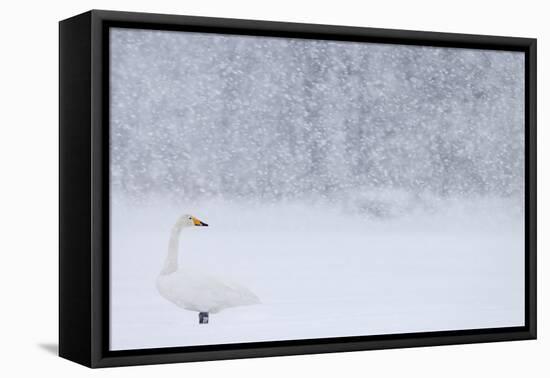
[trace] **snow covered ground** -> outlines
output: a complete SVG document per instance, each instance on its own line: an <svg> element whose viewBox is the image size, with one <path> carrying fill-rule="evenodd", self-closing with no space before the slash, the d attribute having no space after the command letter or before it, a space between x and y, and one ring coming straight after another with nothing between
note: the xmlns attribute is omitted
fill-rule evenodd
<svg viewBox="0 0 550 378"><path fill-rule="evenodd" d="M115 199L112 209L111 256L111 346L113 350L365 335L515 326L524 324L524 239L523 216L503 200L453 201L437 206L443 210L417 211L401 217L376 219L342 210L335 206L296 204L259 205L219 201L176 206L160 202L154 206L125 205ZM231 309L211 315L209 325L199 325L197 313L180 309L160 296L154 285L163 263L173 222L183 213L189 213L208 223L210 227L183 230L180 246L180 264L199 268L220 277L227 277L247 287L260 297L262 304Z"/></svg>

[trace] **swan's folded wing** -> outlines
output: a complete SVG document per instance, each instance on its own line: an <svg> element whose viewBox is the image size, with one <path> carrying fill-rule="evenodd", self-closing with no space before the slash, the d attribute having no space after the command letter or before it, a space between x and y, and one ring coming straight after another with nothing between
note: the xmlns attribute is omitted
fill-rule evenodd
<svg viewBox="0 0 550 378"><path fill-rule="evenodd" d="M235 283L219 279L193 271L194 272L178 272L164 277L158 285L159 291L163 296L182 308L195 311L203 311L215 313L224 309L232 307L255 304L259 303L259 298L249 290Z"/></svg>

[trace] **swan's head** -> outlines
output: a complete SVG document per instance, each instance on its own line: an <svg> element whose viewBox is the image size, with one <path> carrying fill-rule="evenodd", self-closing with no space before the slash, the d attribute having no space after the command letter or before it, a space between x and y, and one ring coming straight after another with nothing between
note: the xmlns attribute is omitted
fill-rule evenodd
<svg viewBox="0 0 550 378"><path fill-rule="evenodd" d="M195 217L191 215L185 214L186 215L181 216L178 222L182 227L201 226L207 226L209 225L201 221Z"/></svg>

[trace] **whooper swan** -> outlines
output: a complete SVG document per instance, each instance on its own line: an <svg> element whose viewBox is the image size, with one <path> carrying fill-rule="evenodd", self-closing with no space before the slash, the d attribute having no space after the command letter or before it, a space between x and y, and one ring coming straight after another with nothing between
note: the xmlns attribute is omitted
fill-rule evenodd
<svg viewBox="0 0 550 378"><path fill-rule="evenodd" d="M247 289L233 283L223 282L211 276L202 273L194 269L178 267L178 254L180 233L183 229L199 226L203 227L209 225L190 215L182 215L172 228L168 251L163 268L157 279L157 289L163 297L181 308L199 313L199 324L207 324L209 320L209 313L217 313L224 309L239 306L256 304L260 303L258 297Z"/></svg>

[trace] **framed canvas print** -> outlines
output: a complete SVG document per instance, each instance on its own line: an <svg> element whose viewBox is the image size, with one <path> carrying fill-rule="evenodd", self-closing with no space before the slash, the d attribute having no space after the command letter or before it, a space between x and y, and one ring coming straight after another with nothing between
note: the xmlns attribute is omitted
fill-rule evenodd
<svg viewBox="0 0 550 378"><path fill-rule="evenodd" d="M528 339L536 338L536 95L536 40L532 39L102 11L92 11L60 22L60 356L91 367L98 367Z"/></svg>

